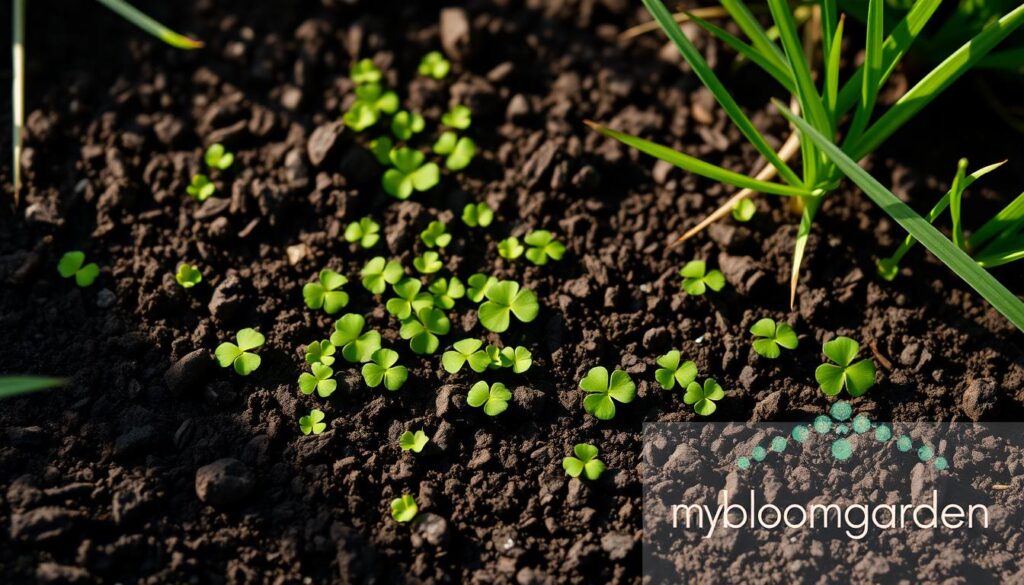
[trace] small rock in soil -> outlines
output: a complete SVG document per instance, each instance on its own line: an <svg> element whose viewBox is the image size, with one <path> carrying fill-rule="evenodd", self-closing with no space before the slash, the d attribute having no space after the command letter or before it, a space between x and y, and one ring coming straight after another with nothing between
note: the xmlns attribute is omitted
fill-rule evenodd
<svg viewBox="0 0 1024 585"><path fill-rule="evenodd" d="M425 513L418 516L414 525L414 530L411 536L411 541L414 547L422 547L425 543L435 546L440 546L446 542L447 538L447 521L442 517L433 513Z"/></svg>
<svg viewBox="0 0 1024 585"><path fill-rule="evenodd" d="M195 390L203 386L214 369L214 363L208 349L198 349L185 355L169 368L163 375L164 382L172 393L181 394Z"/></svg>
<svg viewBox="0 0 1024 585"><path fill-rule="evenodd" d="M217 507L227 507L240 503L248 497L253 489L254 479L247 466L237 459L229 458L224 458L197 469L195 481L195 488L198 498L204 503Z"/></svg>
<svg viewBox="0 0 1024 585"><path fill-rule="evenodd" d="M782 391L774 391L756 405L751 418L752 422L773 420L778 415L781 410L781 406L783 399Z"/></svg>
<svg viewBox="0 0 1024 585"><path fill-rule="evenodd" d="M469 54L470 44L470 24L466 11L461 8L443 8L440 13L440 26L441 44L445 52L451 57L457 60L465 60Z"/></svg>
<svg viewBox="0 0 1024 585"><path fill-rule="evenodd" d="M976 421L982 420L996 407L997 397L997 390L995 381L989 378L977 378L970 382L961 399L961 409L971 420Z"/></svg>
<svg viewBox="0 0 1024 585"><path fill-rule="evenodd" d="M530 115L531 109L529 102L522 94L515 94L510 100L506 109L506 118L509 122L516 123L520 123Z"/></svg>
<svg viewBox="0 0 1024 585"><path fill-rule="evenodd" d="M243 304L242 287L242 282L235 274L229 274L214 291L208 306L211 315L218 321L224 322L229 320L236 315Z"/></svg>
<svg viewBox="0 0 1024 585"><path fill-rule="evenodd" d="M670 339L670 335L668 331L665 327L656 327L645 331L643 338L643 345L646 350L653 352L662 352L667 346Z"/></svg>
<svg viewBox="0 0 1024 585"><path fill-rule="evenodd" d="M40 542L64 537L74 532L82 517L82 513L55 506L45 506L22 513L12 514L10 524L10 535L12 539L28 542Z"/></svg>
<svg viewBox="0 0 1024 585"><path fill-rule="evenodd" d="M344 127L342 123L336 121L319 126L313 131L307 143L307 154L310 161L314 167L319 167L333 149Z"/></svg>
<svg viewBox="0 0 1024 585"><path fill-rule="evenodd" d="M601 547L608 555L611 560L621 560L626 558L633 549L635 542L633 538L625 534L615 532L611 532L602 536L601 541Z"/></svg>
<svg viewBox="0 0 1024 585"><path fill-rule="evenodd" d="M578 478L571 478L568 483L568 488L566 498L566 503L569 507L576 508L581 507L586 503L590 493L589 487L583 481Z"/></svg>
<svg viewBox="0 0 1024 585"><path fill-rule="evenodd" d="M70 585L93 582L91 575L86 569L80 567L65 565L52 562L43 562L36 567L36 576L38 583L42 584L63 585Z"/></svg>
<svg viewBox="0 0 1024 585"><path fill-rule="evenodd" d="M96 303L98 308L105 309L112 307L116 302L116 296L114 292L106 288L99 290L97 295L97 299Z"/></svg>

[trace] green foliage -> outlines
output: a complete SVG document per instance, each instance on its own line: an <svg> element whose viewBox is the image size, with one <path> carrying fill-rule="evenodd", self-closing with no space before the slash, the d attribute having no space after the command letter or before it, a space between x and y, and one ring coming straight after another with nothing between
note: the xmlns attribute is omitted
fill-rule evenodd
<svg viewBox="0 0 1024 585"><path fill-rule="evenodd" d="M497 246L499 254L502 257L509 260L516 260L524 253L525 249L520 243L518 238L514 236L511 236L499 242Z"/></svg>
<svg viewBox="0 0 1024 585"><path fill-rule="evenodd" d="M347 305L349 301L349 294L341 289L348 281L347 277L328 269L324 269L319 272L318 281L305 284L302 293L307 307L314 310L323 309L329 315L335 314Z"/></svg>
<svg viewBox="0 0 1024 585"><path fill-rule="evenodd" d="M792 350L798 346L798 337L789 324L784 322L777 322L769 318L763 318L756 322L750 329L750 333L754 335L753 347L756 353L768 359L777 359L781 354L781 348Z"/></svg>
<svg viewBox="0 0 1024 585"><path fill-rule="evenodd" d="M244 328L236 333L236 343L226 342L221 343L215 350L215 355L220 366L224 368L233 366L236 372L243 376L247 376L260 367L261 357L252 351L264 346L265 337L254 328Z"/></svg>
<svg viewBox="0 0 1024 585"><path fill-rule="evenodd" d="M84 288L90 286L96 279L99 275L99 266L95 263L84 264L85 258L85 254L80 251L72 251L64 254L59 261L57 268L59 274L64 278L69 278L74 277L77 286Z"/></svg>
<svg viewBox="0 0 1024 585"><path fill-rule="evenodd" d="M464 297L466 293L465 287L458 278L453 276L449 281L441 277L429 286L428 290L433 297L435 306L445 310L449 310L453 308L456 300Z"/></svg>
<svg viewBox="0 0 1024 585"><path fill-rule="evenodd" d="M305 357L306 362L311 365L318 363L327 366L331 366L335 361L336 347L328 340L314 341L307 346Z"/></svg>
<svg viewBox="0 0 1024 585"><path fill-rule="evenodd" d="M382 257L374 257L365 265L361 272L362 282L365 289L374 294L381 294L385 291L388 284L396 284L404 275L404 270L399 262L395 260L386 260Z"/></svg>
<svg viewBox="0 0 1024 585"><path fill-rule="evenodd" d="M405 320L420 309L433 306L435 300L428 292L421 292L422 283L417 279L409 277L403 277L393 285L393 290L397 296L386 303L386 308L389 313L401 320Z"/></svg>
<svg viewBox="0 0 1024 585"><path fill-rule="evenodd" d="M721 387L714 379L709 378L704 381L703 386L694 381L688 384L684 397L684 402L689 405L693 405L695 412L701 416L709 416L715 412L717 408L715 402L725 397L724 391Z"/></svg>
<svg viewBox="0 0 1024 585"><path fill-rule="evenodd" d="M697 296L703 295L709 287L712 291L718 292L723 289L725 285L725 278L723 273L718 270L712 270L707 273L705 262L701 260L694 260L685 264L678 274L683 277L682 284L682 288L687 294Z"/></svg>
<svg viewBox="0 0 1024 585"><path fill-rule="evenodd" d="M393 114L398 110L399 104L398 96L394 92L386 91L377 83L366 83L355 87L356 99L343 116L342 120L349 128L358 133L376 124L382 114Z"/></svg>
<svg viewBox="0 0 1024 585"><path fill-rule="evenodd" d="M478 273L476 273L467 280L468 287L467 292L467 298L474 302L478 303L482 302L490 288L499 282L497 278Z"/></svg>
<svg viewBox="0 0 1024 585"><path fill-rule="evenodd" d="M437 185L440 180L440 168L434 163L425 163L425 156L422 152L405 147L390 150L389 157L393 168L388 169L383 175L382 184L385 191L389 194L401 200L407 199L415 191L425 192Z"/></svg>
<svg viewBox="0 0 1024 585"><path fill-rule="evenodd" d="M418 513L418 507L413 496L405 493L404 495L391 501L391 516L396 522L405 523L412 521Z"/></svg>
<svg viewBox="0 0 1024 585"><path fill-rule="evenodd" d="M374 156L378 163L384 166L388 166L392 165L390 157L394 144L391 138L387 136L382 136L369 141L369 149Z"/></svg>
<svg viewBox="0 0 1024 585"><path fill-rule="evenodd" d="M672 390L678 382L679 388L684 388L696 379L698 372L695 362L689 360L682 362L681 352L677 350L672 350L656 359L656 363L659 367L655 372L655 379L665 390Z"/></svg>
<svg viewBox="0 0 1024 585"><path fill-rule="evenodd" d="M234 154L226 150L223 144L219 143L214 143L205 151L204 158L206 165L212 169L223 171L231 167L234 161Z"/></svg>
<svg viewBox="0 0 1024 585"><path fill-rule="evenodd" d="M439 80L444 79L449 73L451 66L450 62L438 51L431 51L422 58L418 67L418 71L420 75L433 78Z"/></svg>
<svg viewBox="0 0 1024 585"><path fill-rule="evenodd" d="M490 360L483 352L479 351L483 344L481 340L469 338L454 342L451 350L447 351L442 354L442 367L448 372L452 374L458 373L466 362L470 362L470 366L474 371L481 372L485 370ZM472 357L478 353L483 354L485 359L480 369L475 368L471 361Z"/></svg>
<svg viewBox="0 0 1024 585"><path fill-rule="evenodd" d="M202 275L197 266L185 263L181 263L178 267L175 277L176 282L184 288L187 289L194 287L202 281Z"/></svg>
<svg viewBox="0 0 1024 585"><path fill-rule="evenodd" d="M823 392L829 396L836 396L845 388L850 396L855 397L861 396L874 385L876 369L874 362L870 358L854 362L860 350L859 343L848 337L841 336L823 344L823 354L835 364L826 363L819 366L815 371L815 378Z"/></svg>
<svg viewBox="0 0 1024 585"><path fill-rule="evenodd" d="M192 177L191 183L186 188L187 194L197 201L203 202L215 194L216 190L216 186L210 181L209 177L203 174L197 174Z"/></svg>
<svg viewBox="0 0 1024 585"><path fill-rule="evenodd" d="M464 130L470 127L472 120L472 112L468 107L461 105L457 105L442 116L441 123L445 126L460 130Z"/></svg>
<svg viewBox="0 0 1024 585"><path fill-rule="evenodd" d="M384 347L373 352L370 362L363 365L361 372L363 379L369 387L375 388L383 384L388 391L395 391L401 388L408 378L408 370L405 366L397 365L399 356L397 352Z"/></svg>
<svg viewBox="0 0 1024 585"><path fill-rule="evenodd" d="M489 330L497 333L501 333L507 330L510 324L510 316L514 315L520 321L524 323L532 322L537 316L539 312L539 305L535 293L528 289L521 289L519 284L513 281L501 281L488 287L484 295L488 300L482 303L479 309L478 315L480 323Z"/></svg>
<svg viewBox="0 0 1024 585"><path fill-rule="evenodd" d="M446 335L450 330L450 321L443 311L433 306L429 306L417 310L415 314L402 321L399 334L402 339L409 340L412 351L418 354L431 354L435 352L440 344L437 335Z"/></svg>
<svg viewBox="0 0 1024 585"><path fill-rule="evenodd" d="M321 398L326 398L333 394L337 388L337 381L333 379L333 369L328 366L321 363L310 364L311 368L311 372L303 372L298 379L298 384L302 393L306 395L310 395L315 391Z"/></svg>
<svg viewBox="0 0 1024 585"><path fill-rule="evenodd" d="M350 71L350 77L357 85L361 85L375 83L379 83L382 79L382 71L368 58L364 58L352 64Z"/></svg>
<svg viewBox="0 0 1024 585"><path fill-rule="evenodd" d="M751 220L755 214L757 209L755 203L749 198L744 198L735 204L731 210L731 214L734 219L739 222L747 222Z"/></svg>
<svg viewBox="0 0 1024 585"><path fill-rule="evenodd" d="M615 370L610 376L606 368L600 366L590 369L586 376L580 381L579 386L587 394L584 399L583 404L585 411L601 420L609 420L615 417L616 411L615 401L625 404L630 402L636 397L636 386L627 373L621 370Z"/></svg>
<svg viewBox="0 0 1024 585"><path fill-rule="evenodd" d="M68 380L63 378L39 376L0 376L0 399L4 399L42 390L58 387L67 384Z"/></svg>
<svg viewBox="0 0 1024 585"><path fill-rule="evenodd" d="M570 477L577 478L583 475L589 480L593 481L597 480L606 468L604 463L597 458L598 452L598 448L590 444L576 444L573 449L575 456L565 457L562 461L562 467Z"/></svg>
<svg viewBox="0 0 1024 585"><path fill-rule="evenodd" d="M393 118L391 124L391 130L393 135L398 139L404 141L411 139L413 135L422 132L425 128L425 120L422 115L404 110L397 112Z"/></svg>
<svg viewBox="0 0 1024 585"><path fill-rule="evenodd" d="M380 225L370 217L363 217L357 222L350 223L346 228L344 235L344 239L350 243L358 243L359 246L365 249L370 248L377 244L380 238Z"/></svg>
<svg viewBox="0 0 1024 585"><path fill-rule="evenodd" d="M470 227L487 227L493 222L494 216L493 210L485 203L482 202L477 204L469 203L465 206L461 217L464 224Z"/></svg>
<svg viewBox="0 0 1024 585"><path fill-rule="evenodd" d="M420 454L431 438L422 430L418 430L414 433L411 431L406 431L400 436L399 445L403 451L412 451Z"/></svg>
<svg viewBox="0 0 1024 585"><path fill-rule="evenodd" d="M446 131L440 135L438 139L433 146L433 150L435 154L446 156L445 166L451 171L458 171L467 167L476 155L476 146L474 141L467 137L458 137L453 131Z"/></svg>
<svg viewBox="0 0 1024 585"><path fill-rule="evenodd" d="M322 433L326 428L326 423L322 422L326 416L320 409L312 409L309 414L300 418L299 423L300 429L303 435L317 435Z"/></svg>
<svg viewBox="0 0 1024 585"><path fill-rule="evenodd" d="M530 248L525 251L526 258L531 262L537 265L546 265L549 258L556 261L561 260L566 250L565 245L555 239L551 232L544 230L537 230L531 232L525 236L524 241Z"/></svg>
<svg viewBox="0 0 1024 585"><path fill-rule="evenodd" d="M438 253L435 251L426 251L421 255L413 259L413 266L420 274L433 274L439 271L443 266Z"/></svg>
<svg viewBox="0 0 1024 585"><path fill-rule="evenodd" d="M444 248L451 242L452 238L451 234L446 232L446 226L442 221L430 221L427 228L420 234L421 239L428 248Z"/></svg>
<svg viewBox="0 0 1024 585"><path fill-rule="evenodd" d="M342 349L342 355L349 363L364 363L370 361L373 353L381 348L381 337L378 331L373 330L364 332L365 320L362 315L350 313L342 316L335 324L335 330L330 337L330 341L333 345Z"/></svg>
<svg viewBox="0 0 1024 585"><path fill-rule="evenodd" d="M464 365L468 364L474 372L481 373L489 369L511 368L514 373L521 374L527 371L532 365L532 353L523 346L499 348L493 345L483 346L483 342L477 339L467 338L454 343L451 350L442 353L442 367L448 372L454 374L459 372Z"/></svg>
<svg viewBox="0 0 1024 585"><path fill-rule="evenodd" d="M485 414L494 417L508 409L508 403L512 398L512 393L500 382L488 386L487 382L483 381L479 381L472 386L467 397L467 403L474 408L482 407Z"/></svg>

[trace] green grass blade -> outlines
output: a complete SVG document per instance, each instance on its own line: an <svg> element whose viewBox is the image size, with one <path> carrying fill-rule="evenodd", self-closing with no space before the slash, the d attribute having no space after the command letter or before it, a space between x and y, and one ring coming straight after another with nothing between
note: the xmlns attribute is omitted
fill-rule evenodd
<svg viewBox="0 0 1024 585"><path fill-rule="evenodd" d="M806 133L834 164L856 184L883 210L992 305L1019 329L1024 332L1024 303L966 254L946 238L924 218L919 215L859 166L857 162L801 118L789 111L784 104L776 101L777 106L786 118L802 132Z"/></svg>
<svg viewBox="0 0 1024 585"><path fill-rule="evenodd" d="M969 250L980 250L994 238L1005 238L1009 234L1013 234L1024 222L1024 192L976 231L968 239L967 246Z"/></svg>
<svg viewBox="0 0 1024 585"><path fill-rule="evenodd" d="M784 55L778 46L771 38L742 0L722 0L721 3L733 20L750 40L755 48L767 59L773 62L779 69L788 69L788 65Z"/></svg>
<svg viewBox="0 0 1024 585"><path fill-rule="evenodd" d="M833 137L837 129L839 117L837 110L838 86L841 64L842 42L844 31L845 18L841 18L836 28L834 37L830 44L830 52L826 53L825 74L825 82L823 90L823 98L828 115L833 123Z"/></svg>
<svg viewBox="0 0 1024 585"><path fill-rule="evenodd" d="M141 29L168 44L180 49L197 49L203 46L202 42L180 34L163 25L123 0L97 0L101 3Z"/></svg>
<svg viewBox="0 0 1024 585"><path fill-rule="evenodd" d="M836 0L821 0L821 24L822 30L821 34L822 44L822 55L827 56L831 55L833 44L837 30L839 17L837 11Z"/></svg>
<svg viewBox="0 0 1024 585"><path fill-rule="evenodd" d="M968 160L962 157L958 163L957 171L950 192L950 210L952 225L953 243L959 248L966 251L964 243L963 228L961 217L961 209L963 193L966 188L965 183L965 177Z"/></svg>
<svg viewBox="0 0 1024 585"><path fill-rule="evenodd" d="M978 263L980 266L988 268L1000 266L1016 261L1024 259L1024 249L1006 252L983 257L978 259Z"/></svg>
<svg viewBox="0 0 1024 585"><path fill-rule="evenodd" d="M911 89L864 133L848 150L852 158L859 160L872 151L964 73L980 60L1024 22L1024 3L974 37L933 70Z"/></svg>
<svg viewBox="0 0 1024 585"><path fill-rule="evenodd" d="M66 384L67 380L62 378L35 376L0 376L0 399L8 398L36 391L62 386Z"/></svg>
<svg viewBox="0 0 1024 585"><path fill-rule="evenodd" d="M768 144L711 69L695 47L683 33L661 0L643 0L646 7L675 45L697 75L714 96L749 142L778 170L780 176L788 183L795 186L802 186L803 182L799 178Z"/></svg>
<svg viewBox="0 0 1024 585"><path fill-rule="evenodd" d="M797 94L802 110L812 124L821 131L829 133L832 126L827 116L822 102L815 85L793 17L792 12L785 0L768 0L769 8L780 32L780 38L797 87Z"/></svg>
<svg viewBox="0 0 1024 585"><path fill-rule="evenodd" d="M798 282L800 270L811 231L813 225L813 221L823 201L821 196L810 198L804 198L804 208L802 214L794 247L793 260L790 283L790 307L794 307L795 301L796 290Z"/></svg>
<svg viewBox="0 0 1024 585"><path fill-rule="evenodd" d="M758 180L700 160L665 146L640 138L615 131L594 122L585 121L589 127L608 137L613 138L629 146L688 171L723 183L743 188L748 188L758 192L786 196L809 196L811 192L805 188Z"/></svg>
<svg viewBox="0 0 1024 585"><path fill-rule="evenodd" d="M12 171L14 191L13 195L15 207L19 203L21 180L21 168L20 163L24 122L24 85L25 81L24 60L25 1L26 0L13 0L12 5L12 141Z"/></svg>
<svg viewBox="0 0 1024 585"><path fill-rule="evenodd" d="M861 136L871 117L880 89L880 81L882 74L882 51L884 31L884 14L883 10L884 0L869 0L868 15L866 26L866 37L860 100L856 109L852 123L844 139L844 146L848 146Z"/></svg>
<svg viewBox="0 0 1024 585"><path fill-rule="evenodd" d="M771 60L766 58L753 47L725 30L691 13L687 13L691 21L700 26L747 58L775 79L790 93L795 93L796 89L788 68L780 68Z"/></svg>

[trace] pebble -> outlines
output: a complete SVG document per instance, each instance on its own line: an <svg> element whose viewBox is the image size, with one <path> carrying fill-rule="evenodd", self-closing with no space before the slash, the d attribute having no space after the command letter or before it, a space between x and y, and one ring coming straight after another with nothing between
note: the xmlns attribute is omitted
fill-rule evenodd
<svg viewBox="0 0 1024 585"><path fill-rule="evenodd" d="M434 546L441 546L447 541L448 531L448 524L445 518L433 513L428 512L418 516L414 525L414 530L411 536L411 541L414 547L421 547L427 544Z"/></svg>
<svg viewBox="0 0 1024 585"><path fill-rule="evenodd" d="M996 406L997 394L995 382L989 378L978 378L971 381L961 397L961 409L970 419L976 422L986 417Z"/></svg>
<svg viewBox="0 0 1024 585"><path fill-rule="evenodd" d="M196 494L200 501L215 507L226 507L240 503L250 495L254 486L254 479L248 467L239 460L231 458L224 458L199 468L196 473L195 482Z"/></svg>
<svg viewBox="0 0 1024 585"><path fill-rule="evenodd" d="M98 308L105 309L112 307L116 302L116 296L114 292L106 288L99 290L97 295L97 299L96 303Z"/></svg>
<svg viewBox="0 0 1024 585"><path fill-rule="evenodd" d="M468 15L463 8L451 7L440 10L440 28L441 44L446 54L459 61L464 60L469 54L471 42L470 34L471 30Z"/></svg>
<svg viewBox="0 0 1024 585"><path fill-rule="evenodd" d="M315 167L319 167L334 148L338 137L343 130L343 126L340 122L334 121L317 127L310 136L307 143L307 154L311 164Z"/></svg>
<svg viewBox="0 0 1024 585"><path fill-rule="evenodd" d="M242 289L242 282L235 274L229 274L217 287L214 291L208 306L210 314L217 320L222 322L229 320L236 314L243 304Z"/></svg>
<svg viewBox="0 0 1024 585"><path fill-rule="evenodd" d="M214 363L208 349L197 349L187 354L166 370L163 376L164 382L171 391L176 394L183 394L201 388L214 369Z"/></svg>

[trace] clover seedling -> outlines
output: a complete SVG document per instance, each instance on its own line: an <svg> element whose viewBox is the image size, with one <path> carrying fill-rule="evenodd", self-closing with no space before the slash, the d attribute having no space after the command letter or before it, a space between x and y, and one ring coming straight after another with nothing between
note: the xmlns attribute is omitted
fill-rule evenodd
<svg viewBox="0 0 1024 585"><path fill-rule="evenodd" d="M841 336L823 344L823 352L835 365L827 363L820 365L815 371L815 377L822 391L829 396L836 396L845 387L850 396L855 397L863 395L875 382L876 367L872 359L866 359L854 362L859 352L860 347L858 342L848 337Z"/></svg>
<svg viewBox="0 0 1024 585"><path fill-rule="evenodd" d="M512 397L512 393L501 383L495 383L490 386L484 381L479 381L472 386L467 397L467 403L473 407L482 407L485 414L492 417L502 413L508 408L508 403Z"/></svg>
<svg viewBox="0 0 1024 585"><path fill-rule="evenodd" d="M476 204L470 203L465 206L461 218L464 224L470 227L488 227L492 222L494 218L494 213L486 204L481 202Z"/></svg>
<svg viewBox="0 0 1024 585"><path fill-rule="evenodd" d="M511 281L501 281L487 288L485 295L488 300L481 304L478 313L479 320L484 327L493 332L502 333L508 329L510 322L510 315L514 314L519 321L526 323L533 321L539 313L539 305L535 293L528 289L521 289L518 283Z"/></svg>
<svg viewBox="0 0 1024 585"><path fill-rule="evenodd" d="M412 521L418 513L418 507L413 496L405 493L404 495L391 501L391 516L396 522L405 523Z"/></svg>
<svg viewBox="0 0 1024 585"><path fill-rule="evenodd" d="M419 75L430 77L439 80L443 79L448 75L451 65L449 61L438 51L431 51L422 58L418 68Z"/></svg>
<svg viewBox="0 0 1024 585"><path fill-rule="evenodd" d="M187 289L194 287L202 281L202 275L196 266L185 263L181 263L178 267L175 277L176 282L184 288Z"/></svg>
<svg viewBox="0 0 1024 585"><path fill-rule="evenodd" d="M400 446L403 451L412 451L416 453L420 453L430 440L423 430L419 430L414 433L410 431L406 431L400 436L399 443Z"/></svg>
<svg viewBox="0 0 1024 585"><path fill-rule="evenodd" d="M386 284L396 284L404 275L404 270L399 262L394 260L386 260L382 257L376 257L367 262L361 272L363 286L369 291L374 294L382 294L386 289Z"/></svg>
<svg viewBox="0 0 1024 585"><path fill-rule="evenodd" d="M358 362L363 363L370 361L373 353L381 348L381 337L378 331L372 330L364 333L365 320L362 315L349 313L341 317L335 324L335 330L330 337L330 341L334 346L342 348L342 356L348 361L352 363Z"/></svg>
<svg viewBox="0 0 1024 585"><path fill-rule="evenodd" d="M298 382L301 392L306 395L312 394L315 390L320 397L326 398L333 394L337 387L337 381L332 378L334 372L329 366L319 363L310 364L312 373L305 372L300 375Z"/></svg>
<svg viewBox="0 0 1024 585"><path fill-rule="evenodd" d="M610 377L606 368L599 366L591 369L580 382L579 387L588 394L584 399L583 404L585 411L601 420L609 420L615 417L616 411L615 401L625 404L630 402L636 397L636 386L627 373L621 370L615 370Z"/></svg>
<svg viewBox="0 0 1024 585"><path fill-rule="evenodd" d="M382 73L378 67L374 64L372 60L367 57L356 62L351 66L350 73L351 79L358 85L381 82L382 77Z"/></svg>
<svg viewBox="0 0 1024 585"><path fill-rule="evenodd" d="M344 239L350 243L358 243L362 248L366 249L375 245L380 240L380 225L369 217L365 217L356 222L352 222L346 228L344 235Z"/></svg>
<svg viewBox="0 0 1024 585"><path fill-rule="evenodd" d="M678 383L680 387L685 389L687 385L694 381L699 373L696 364L692 361L686 361L681 363L681 352L677 350L673 350L656 359L656 364L661 367L655 371L655 379L665 390L670 390Z"/></svg>
<svg viewBox="0 0 1024 585"><path fill-rule="evenodd" d="M197 174L192 177L191 183L186 188L186 193L199 202L203 202L215 194L216 187L205 174Z"/></svg>
<svg viewBox="0 0 1024 585"><path fill-rule="evenodd" d="M565 245L556 240L551 232L544 230L536 230L526 235L524 241L530 248L525 251L525 255L528 260L537 265L543 265L547 264L549 258L556 261L561 260L566 250Z"/></svg>
<svg viewBox="0 0 1024 585"><path fill-rule="evenodd" d="M300 418L299 423L301 432L305 435L317 435L322 433L326 428L326 424L322 422L326 416L320 409L312 409L308 415Z"/></svg>
<svg viewBox="0 0 1024 585"><path fill-rule="evenodd" d="M392 114L398 110L399 102L397 94L390 91L384 91L379 83L367 83L355 87L356 100L343 117L343 122L356 132L360 132L374 125L379 120L381 113Z"/></svg>
<svg viewBox="0 0 1024 585"><path fill-rule="evenodd" d="M399 333L400 337L410 341L410 347L416 354L432 354L437 350L439 343L437 336L447 334L450 330L450 322L448 318L440 309L430 306L418 310L414 315L403 321Z"/></svg>
<svg viewBox="0 0 1024 585"><path fill-rule="evenodd" d="M208 167L222 171L226 170L231 167L234 161L234 155L226 150L222 143L215 143L208 147L205 153L204 158L205 162Z"/></svg>
<svg viewBox="0 0 1024 585"><path fill-rule="evenodd" d="M498 251L500 256L509 260L514 260L519 258L524 253L525 249L520 243L517 237L511 236L498 243Z"/></svg>
<svg viewBox="0 0 1024 585"><path fill-rule="evenodd" d="M449 310L453 308L456 300L464 297L466 292L465 287L458 278L453 276L450 280L440 278L429 286L428 290L433 297L435 306L445 310Z"/></svg>
<svg viewBox="0 0 1024 585"><path fill-rule="evenodd" d="M363 379L369 387L375 388L383 383L384 387L390 391L396 391L405 383L408 377L408 369L404 366L396 365L399 357L397 352L384 347L373 352L370 362L363 365L361 372Z"/></svg>
<svg viewBox="0 0 1024 585"><path fill-rule="evenodd" d="M404 110L399 112L393 117L391 125L392 134L400 140L405 141L409 140L415 134L422 132L425 128L425 121L422 115Z"/></svg>
<svg viewBox="0 0 1024 585"><path fill-rule="evenodd" d="M734 219L739 222L747 222L752 219L756 211L756 205L750 198L743 198L731 208L731 214Z"/></svg>
<svg viewBox="0 0 1024 585"><path fill-rule="evenodd" d="M452 374L458 373L465 363L469 362L472 369L477 372L483 372L487 367L490 360L484 353L484 360L479 370L474 364L473 357L483 352L478 352L484 343L477 339L467 338L454 343L452 349L443 353L441 362L443 369ZM478 359L477 364L481 365Z"/></svg>
<svg viewBox="0 0 1024 585"><path fill-rule="evenodd" d="M687 294L698 296L705 294L706 290L709 288L714 291L720 291L725 285L725 278L723 273L718 270L712 270L706 273L706 266L704 261L698 260L693 260L684 265L679 273L683 278L682 287Z"/></svg>
<svg viewBox="0 0 1024 585"><path fill-rule="evenodd" d="M438 253L434 251L426 251L420 256L413 259L413 265L416 270L422 274L432 274L438 272L443 266Z"/></svg>
<svg viewBox="0 0 1024 585"><path fill-rule="evenodd" d="M74 277L77 286L84 288L89 286L95 281L99 274L99 266L95 263L84 264L85 258L85 254L80 251L72 251L64 254L58 263L57 269L60 275L65 278L69 278Z"/></svg>
<svg viewBox="0 0 1024 585"><path fill-rule="evenodd" d="M514 373L521 374L527 371L532 366L532 353L524 347L518 346L514 348L510 347L506 347L501 350L501 364L506 367L511 367Z"/></svg>
<svg viewBox="0 0 1024 585"><path fill-rule="evenodd" d="M709 378L704 381L703 387L695 381L689 383L684 394L684 402L689 405L693 405L696 413L702 416L708 416L714 413L717 408L715 402L724 398L725 394L722 388L714 379Z"/></svg>
<svg viewBox="0 0 1024 585"><path fill-rule="evenodd" d="M235 371L242 376L247 376L260 367L261 357L251 351L261 347L265 342L265 336L252 328L244 328L236 333L237 344L229 342L223 342L215 349L215 355L220 366L225 368L230 366L234 366Z"/></svg>
<svg viewBox="0 0 1024 585"><path fill-rule="evenodd" d="M428 248L444 248L450 243L452 238L451 234L447 233L445 224L440 221L431 221L426 228L420 235L421 239Z"/></svg>
<svg viewBox="0 0 1024 585"><path fill-rule="evenodd" d="M448 131L442 134L435 143L432 150L437 154L447 156L445 163L446 168L452 171L458 171L467 167L476 155L476 146L474 141L467 137L458 137L454 132Z"/></svg>
<svg viewBox="0 0 1024 585"><path fill-rule="evenodd" d="M756 353L768 359L777 359L781 354L780 347L792 350L798 346L798 339L796 334L789 324L782 322L776 322L769 318L763 318L755 323L749 331L755 336L753 347Z"/></svg>
<svg viewBox="0 0 1024 585"><path fill-rule="evenodd" d="M577 478L582 474L589 480L593 481L598 479L605 470L605 464L597 458L598 450L595 446L588 444L576 444L573 449L575 457L565 457L562 462L563 468L570 477Z"/></svg>
<svg viewBox="0 0 1024 585"><path fill-rule="evenodd" d="M474 302L479 303L484 299L486 294L490 288L499 282L495 277L478 273L471 276L468 280L467 298Z"/></svg>
<svg viewBox="0 0 1024 585"><path fill-rule="evenodd" d="M386 308L389 313L401 320L407 319L414 313L423 308L433 306L434 302L433 298L428 292L419 292L423 284L417 279L405 276L393 285L393 289L398 298L389 299L386 304Z"/></svg>
<svg viewBox="0 0 1024 585"><path fill-rule="evenodd" d="M393 142L389 136L382 136L381 137L374 139L369 142L369 147L371 152L380 165L389 166L391 165L390 153L393 148Z"/></svg>
<svg viewBox="0 0 1024 585"><path fill-rule="evenodd" d="M441 123L445 126L460 130L464 130L470 127L472 120L472 113L470 109L463 105L457 105L442 116Z"/></svg>
<svg viewBox="0 0 1024 585"><path fill-rule="evenodd" d="M425 156L422 152L405 147L390 150L389 157L393 167L385 171L382 180L383 189L389 194L401 200L405 200L415 191L426 191L437 185L440 180L440 168L434 163L424 163Z"/></svg>
<svg viewBox="0 0 1024 585"><path fill-rule="evenodd" d="M349 294L340 288L348 282L347 277L328 269L320 270L318 281L305 284L302 293L307 307L316 310L322 308L329 315L335 314L347 305L349 301Z"/></svg>
<svg viewBox="0 0 1024 585"><path fill-rule="evenodd" d="M335 361L336 347L328 340L314 341L307 346L305 358L307 363L311 365L318 363L327 366L332 365Z"/></svg>

